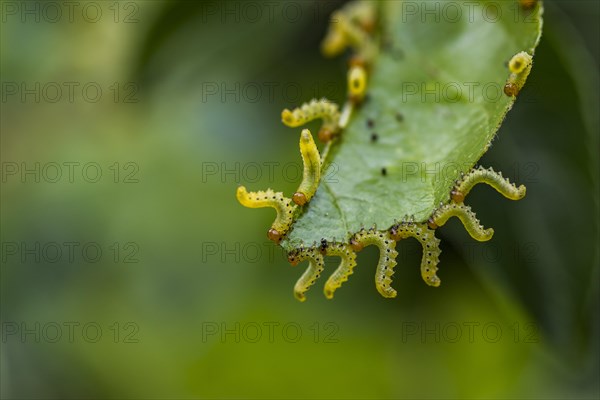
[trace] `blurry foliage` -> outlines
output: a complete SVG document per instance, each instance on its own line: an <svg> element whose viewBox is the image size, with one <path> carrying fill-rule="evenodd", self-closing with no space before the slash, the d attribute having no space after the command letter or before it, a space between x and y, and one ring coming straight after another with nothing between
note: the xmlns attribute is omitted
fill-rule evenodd
<svg viewBox="0 0 600 400"><path fill-rule="evenodd" d="M1 183L1 242L138 242L140 263L113 263L108 257L97 263L33 263L12 259L1 264L1 322L97 322L105 329L102 341L22 342L15 336L1 343L1 394L3 398L74 398L239 397L277 398L558 397L598 397L598 282L598 2L546 2L544 34L530 79L482 163L496 167L529 187L526 199L509 207L490 190L476 189L469 199L483 221L495 228L494 249L503 252L498 262L483 256L486 244L464 247L470 240L457 224L448 224L443 242L442 287L433 289L421 284L416 243L400 243L401 257L395 278L403 287L395 301L378 296L371 278L377 253L370 248L359 254L355 276L331 302L318 295L301 304L292 297L291 287L301 271L290 267L280 253L254 261L205 255L203 244L267 243L264 232L273 214L247 211L235 202L236 177L202 179L203 163L298 162L297 137L279 123L279 111L292 105L281 96L254 102L202 98L206 82L292 82L309 89L298 102L325 95L339 102L343 97L345 60L328 61L319 56L318 45L327 21L309 17L316 3L301 2L307 16L296 23L222 23L218 17L205 19L196 2L139 2L139 23L1 23L2 81L136 82L140 84L136 103L1 102L1 162L97 162L105 166L132 161L139 165L138 184L67 182L21 183L17 178ZM268 322L299 323L304 334L297 344L283 340L236 343L230 336L224 344L215 336L202 340L205 323ZM407 335L409 328L470 321L499 323L505 328L501 341L435 341L433 336ZM113 343L108 327L116 321L137 323L139 343ZM541 328L534 344L512 339L510 325L533 322ZM314 342L309 326L331 322L338 326L337 343ZM274 182L264 175L252 187L272 186L290 193L297 184L278 175ZM511 258L512 251L532 242L529 255ZM337 7L335 2L326 2L325 13ZM532 170L521 169L527 163L537 166ZM330 82L334 93L323 93Z"/></svg>

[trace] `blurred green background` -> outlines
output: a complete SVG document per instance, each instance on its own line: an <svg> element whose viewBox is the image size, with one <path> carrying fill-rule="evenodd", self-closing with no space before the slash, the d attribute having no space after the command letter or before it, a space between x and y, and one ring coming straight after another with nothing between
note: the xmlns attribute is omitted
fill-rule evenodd
<svg viewBox="0 0 600 400"><path fill-rule="evenodd" d="M496 228L492 242L476 243L454 222L442 228L441 288L426 287L419 275L420 249L411 240L399 243L399 264L394 280L399 296L391 301L380 297L372 281L377 252L371 247L360 253L354 276L327 302L317 284L303 304L293 298L292 287L305 265L293 268L264 235L274 215L271 210L251 211L237 204L234 191L240 182L252 190L270 187L290 193L298 183L297 135L280 123L280 110L323 95L341 103L345 96L346 59L326 60L317 51L330 13L344 2L185 2L169 1L60 3L2 1L1 50L1 242L1 398L597 398L599 394L598 160L599 156L599 6L597 1L546 2L544 33L530 80L482 162L528 187L526 199L512 204L489 189L475 189L469 201L485 225Z"/></svg>

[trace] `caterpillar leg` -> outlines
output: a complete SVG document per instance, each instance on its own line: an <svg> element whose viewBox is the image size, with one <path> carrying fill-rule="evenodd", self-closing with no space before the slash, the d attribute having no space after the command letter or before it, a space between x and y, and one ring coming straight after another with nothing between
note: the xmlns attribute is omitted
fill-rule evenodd
<svg viewBox="0 0 600 400"><path fill-rule="evenodd" d="M349 276L353 273L353 269L356 265L356 254L350 245L344 244L334 244L327 246L326 254L329 256L339 256L341 259L340 265L328 279L324 288L324 294L328 299L332 299L335 291L339 287L348 280Z"/></svg>
<svg viewBox="0 0 600 400"><path fill-rule="evenodd" d="M507 179L503 177L501 172L497 173L492 168L486 169L480 167L472 170L461 178L455 187L451 194L453 201L459 203L463 202L465 198L473 187L477 184L482 183L488 184L505 197L512 200L520 200L526 195L526 188L523 184L518 187Z"/></svg>
<svg viewBox="0 0 600 400"><path fill-rule="evenodd" d="M359 251L364 247L370 245L376 245L379 249L380 253L379 260L376 271L375 280L376 288L381 295L388 298L396 297L397 293L391 286L392 279L391 278L394 272L394 268L396 264L396 258L398 254L395 249L396 242L391 237L388 231L377 231L373 229L367 230L363 229L354 236L351 241L351 246L355 251Z"/></svg>
<svg viewBox="0 0 600 400"><path fill-rule="evenodd" d="M436 273L438 269L437 266L441 252L439 246L440 240L435 237L434 230L428 228L426 223L419 224L412 222L402 222L393 226L390 230L390 236L397 241L410 237L416 238L421 244L423 248L423 254L421 264L421 274L423 279L428 285L436 287L440 285L441 282Z"/></svg>
<svg viewBox="0 0 600 400"><path fill-rule="evenodd" d="M288 230L292 222L294 213L297 207L290 199L283 196L283 193L267 189L266 191L248 192L244 186L239 186L236 193L238 201L244 206L250 208L259 208L270 207L275 209L277 213L276 218L267 234L268 238L277 243L281 240Z"/></svg>
<svg viewBox="0 0 600 400"><path fill-rule="evenodd" d="M429 226L433 229L446 223L448 219L454 216L458 217L467 231L475 240L482 241L486 241L491 239L494 232L492 228L484 229L477 218L475 214L471 211L470 207L463 204L450 202L449 204L443 205L435 211L429 221Z"/></svg>
<svg viewBox="0 0 600 400"><path fill-rule="evenodd" d="M315 248L306 249L301 248L290 253L287 260L294 266L298 264L298 263L307 259L309 260L309 266L307 269L299 279L295 285L294 290L294 294L297 299L302 302L306 300L305 293L316 281L319 277L324 268L324 256Z"/></svg>
<svg viewBox="0 0 600 400"><path fill-rule="evenodd" d="M328 142L339 133L340 129L339 125L340 113L338 105L325 99L313 100L308 103L305 103L300 107L293 110L283 109L281 117L283 123L289 127L298 127L316 119L322 119L323 123L318 134L319 139L323 142Z"/></svg>

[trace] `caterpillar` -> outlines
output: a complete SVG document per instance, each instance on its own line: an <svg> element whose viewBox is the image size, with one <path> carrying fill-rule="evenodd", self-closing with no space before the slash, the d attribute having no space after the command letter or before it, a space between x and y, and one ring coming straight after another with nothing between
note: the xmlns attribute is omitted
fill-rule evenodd
<svg viewBox="0 0 600 400"><path fill-rule="evenodd" d="M341 258L340 265L328 279L324 288L324 293L327 299L332 299L335 291L345 282L348 280L349 276L353 273L353 269L356 265L356 254L350 245L338 243L328 246L326 255L331 256L337 256Z"/></svg>
<svg viewBox="0 0 600 400"><path fill-rule="evenodd" d="M369 245L375 245L379 248L380 254L375 276L375 282L378 292L384 297L391 298L396 297L397 293L391 286L392 277L396 263L395 259L398 254L395 249L396 242L391 237L388 231L378 231L373 228L368 230L362 229L351 238L351 246L355 251L359 251Z"/></svg>
<svg viewBox="0 0 600 400"><path fill-rule="evenodd" d="M509 62L508 65L510 71L510 75L504 87L504 93L508 96L516 96L522 88L532 68L532 56L523 51L514 55Z"/></svg>
<svg viewBox="0 0 600 400"><path fill-rule="evenodd" d="M292 252L288 256L288 261L294 266L298 264L298 263L307 259L309 260L309 266L298 281L294 287L294 296L300 301L306 301L305 292L316 282L324 268L324 256L315 248L301 248Z"/></svg>
<svg viewBox="0 0 600 400"><path fill-rule="evenodd" d="M282 122L289 127L298 127L316 119L322 119L323 123L318 133L318 137L321 142L328 142L339 133L340 129L339 125L340 113L338 105L324 98L320 100L313 100L308 103L305 103L300 107L293 110L285 109L281 113Z"/></svg>
<svg viewBox="0 0 600 400"><path fill-rule="evenodd" d="M492 238L494 231L492 228L484 229L477 218L475 214L471 211L470 207L460 203L452 203L442 205L435 211L429 221L429 226L436 228L445 224L449 218L454 216L459 218L465 228L472 238L479 241L486 241Z"/></svg>
<svg viewBox="0 0 600 400"><path fill-rule="evenodd" d="M350 245L338 243L328 243L324 238L318 247L306 248L302 247L293 251L288 254L288 261L294 266L305 260L309 260L309 265L307 269L294 286L294 294L297 299L304 302L306 298L305 293L316 281L320 276L324 268L324 255L341 257L340 265L328 279L324 288L324 293L327 298L332 300L335 290L341 286L343 282L348 281L348 276L353 273L353 269L356 265L356 254Z"/></svg>
<svg viewBox="0 0 600 400"><path fill-rule="evenodd" d="M307 203L314 196L320 181L321 160L320 155L309 129L304 129L301 134L300 143L300 148L303 164L303 178L297 190L292 197L294 203L301 206Z"/></svg>
<svg viewBox="0 0 600 400"><path fill-rule="evenodd" d="M359 65L354 65L356 66L351 67L348 73L348 95L350 100L354 103L359 103L363 101L365 97L366 92L367 80L366 71L364 67Z"/></svg>
<svg viewBox="0 0 600 400"><path fill-rule="evenodd" d="M376 20L376 9L371 2L364 1L347 3L340 11L333 12L329 29L322 43L321 48L322 53L327 57L332 57L340 54L349 47L353 48L359 57L365 60L369 60L373 58L377 51L375 45L370 36L375 28Z"/></svg>
<svg viewBox="0 0 600 400"><path fill-rule="evenodd" d="M439 247L440 240L436 238L434 230L428 228L427 224L423 223L418 224L412 221L395 224L390 229L390 237L397 241L410 237L416 238L421 244L423 248L423 254L421 264L421 275L426 284L436 287L440 285L440 280L436 275L438 262L441 251Z"/></svg>
<svg viewBox="0 0 600 400"><path fill-rule="evenodd" d="M277 216L267 234L268 238L274 242L279 243L283 236L289 229L293 220L293 216L297 206L293 204L289 198L284 197L283 193L274 191L270 189L266 191L248 192L244 186L239 186L237 190L237 198L240 203L246 207L251 208L259 208L270 207L276 209Z"/></svg>
<svg viewBox="0 0 600 400"><path fill-rule="evenodd" d="M511 183L508 179L503 177L501 172L497 173L492 168L486 169L479 167L464 175L461 178L451 193L454 202L461 203L473 187L477 184L484 183L493 187L497 191L505 197L512 200L520 200L526 195L526 188L523 184L517 188L515 184Z"/></svg>

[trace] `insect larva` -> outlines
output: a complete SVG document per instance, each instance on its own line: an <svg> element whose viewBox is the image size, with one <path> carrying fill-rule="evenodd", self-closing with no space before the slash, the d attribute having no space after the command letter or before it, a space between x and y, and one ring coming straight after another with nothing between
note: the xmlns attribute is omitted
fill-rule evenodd
<svg viewBox="0 0 600 400"><path fill-rule="evenodd" d="M321 48L323 54L328 57L332 57L341 54L346 48L351 47L358 53L367 54L371 57L375 54L376 48L370 33L374 30L376 17L373 5L368 2L359 2L355 3L349 3L341 10L337 11L332 14L328 32L322 43Z"/></svg>
<svg viewBox="0 0 600 400"><path fill-rule="evenodd" d="M470 207L463 204L462 203L458 204L451 202L451 203L443 205L434 212L430 221L430 226L442 226L446 223L448 219L454 216L458 217L461 221L463 225L472 238L479 241L486 241L492 238L494 231L492 228L484 229L477 218L475 214L471 211Z"/></svg>
<svg viewBox="0 0 600 400"><path fill-rule="evenodd" d="M302 248L288 254L288 261L294 266L298 264L298 263L307 259L309 260L309 265L307 269L299 279L295 285L294 292L295 297L300 301L305 301L306 299L304 293L316 282L324 268L324 257L316 248L310 248L306 249Z"/></svg>
<svg viewBox="0 0 600 400"><path fill-rule="evenodd" d="M289 251L288 259L294 266L303 260L309 261L308 266L294 287L294 295L301 301L305 301L305 294L323 272L325 256L341 257L340 264L327 280L323 291L327 298L332 298L336 290L348 279L356 265L356 253L372 243L380 249L375 278L376 289L383 297L395 297L397 293L391 286L397 254L395 247L397 241L410 237L416 238L422 245L421 274L427 285L438 286L437 266L441 252L435 230L453 216L458 217L471 236L482 241L492 238L493 230L483 228L470 208L463 204L464 199L477 183L487 183L508 198L519 199L526 195L524 186L517 187L492 170L471 171L466 175L453 168L449 182L455 182L449 202L446 184L430 186L426 181L404 189L401 197L386 203L384 180L397 180L396 164L430 159L429 154L402 149L389 145L400 127L403 142L427 145L430 138L420 138L417 130L403 126L413 120L410 107L404 110L400 104L397 81L404 78L396 73L400 59L405 58L402 70L412 76L424 67L418 52L427 47L429 40L418 31L397 29L402 7L384 2L356 1L346 4L341 12L334 13L323 49L329 55L340 54L350 47L355 51L350 59L347 80L348 99L341 108L325 99L312 101L292 110L284 109L280 117L285 125L295 128L320 118L319 140L326 142L319 154L310 131L302 130L299 146L304 166L302 181L291 199L272 191L248 193L244 187L238 188L238 199L245 207L274 207L278 215L267 235ZM466 109L464 113L473 124L456 124L449 120L451 109L441 105L414 119L415 127L430 118L447 122L435 140L448 139L459 151L441 154L440 161L448 161L458 154L471 166L489 148L491 137L498 128L497 124L481 126L471 115L491 120L510 109L514 99L506 99L496 107L484 110ZM479 78L506 79L505 94L515 97L522 88L532 66L532 56L521 51L509 60L503 59L507 54L493 54L472 72ZM530 16L535 24L530 27L481 25L473 25L473 36L485 29L498 29L498 48L511 48L514 43L532 44L534 37L539 41L542 7L536 0L519 0L521 16ZM322 166L348 160L338 173L347 184L332 191L327 184L317 196ZM457 48L455 35L450 35L446 43L442 34L439 48L479 51L483 49L476 46L484 41L472 41L467 49ZM434 66L426 70L431 86L446 77L439 74L438 67ZM375 219L387 229L379 232L376 227L357 232L356 227L371 223ZM418 215L399 223L394 218L403 211ZM453 133L466 127L469 140L458 140ZM426 220L422 210L430 211L438 201L440 206ZM407 43L413 43L412 57L408 57L408 48L399 48ZM344 129L348 135L339 141L334 140ZM522 10L529 7L537 8L531 13ZM301 206L310 201L311 205L302 211ZM385 18L377 19L379 9L383 13ZM533 53L536 43L531 47L522 46ZM356 156L361 166L354 165L353 160ZM502 61L508 70L502 73ZM306 249L301 243L313 243ZM335 237L342 237L342 242L336 242ZM360 190L360 199L353 195ZM481 135L473 132L482 130Z"/></svg>
<svg viewBox="0 0 600 400"><path fill-rule="evenodd" d="M335 11L331 16L331 21L329 25L329 29L321 44L321 52L327 57L334 57L342 53L350 44L348 32L351 28L349 22L344 14L343 10Z"/></svg>
<svg viewBox="0 0 600 400"><path fill-rule="evenodd" d="M297 204L301 206L307 203L314 195L319 185L320 179L321 160L319 152L311 134L308 129L304 129L301 134L300 143L300 148L303 164L303 178L299 186L292 199Z"/></svg>
<svg viewBox="0 0 600 400"><path fill-rule="evenodd" d="M324 294L328 299L332 299L335 291L339 287L348 280L349 276L353 273L353 269L356 265L356 254L350 245L336 243L328 247L327 252L327 256L337 256L341 258L340 264L338 267L328 279L324 288Z"/></svg>
<svg viewBox="0 0 600 400"><path fill-rule="evenodd" d="M362 248L369 245L375 245L379 248L380 254L375 277L375 282L378 292L384 297L391 298L396 297L397 293L391 286L392 279L391 278L394 272L394 268L396 264L396 257L398 254L395 249L396 242L391 237L388 231L381 232L371 229L367 231L363 229L352 237L351 245L353 249Z"/></svg>
<svg viewBox="0 0 600 400"><path fill-rule="evenodd" d="M338 122L340 114L338 105L324 98L319 100L313 99L308 103L304 103L302 106L291 111L288 109L284 109L282 113L282 122L290 127L298 127L315 119L321 118L326 122L333 124Z"/></svg>
<svg viewBox="0 0 600 400"><path fill-rule="evenodd" d="M532 57L528 53L523 51L518 53L513 56L509 62L508 66L511 73L519 74L523 72L527 66L529 66L532 62Z"/></svg>
<svg viewBox="0 0 600 400"><path fill-rule="evenodd" d="M512 200L520 200L526 195L526 188L523 184L518 187L512 183L500 173L495 172L492 168L486 169L481 167L472 170L462 177L455 187L451 194L454 201L459 203L464 201L464 199L476 184L483 183L490 185L505 197Z"/></svg>
<svg viewBox="0 0 600 400"><path fill-rule="evenodd" d="M523 51L514 55L509 62L508 66L511 73L504 87L504 91L507 96L516 96L522 88L531 70L532 64L532 56Z"/></svg>
<svg viewBox="0 0 600 400"><path fill-rule="evenodd" d="M270 240L278 243L289 229L292 222L294 213L297 207L290 199L283 196L283 193L274 191L270 189L266 191L248 192L244 186L239 186L236 193L238 201L244 206L250 208L259 208L270 207L276 209L277 216L270 229L267 234Z"/></svg>
<svg viewBox="0 0 600 400"><path fill-rule="evenodd" d="M357 2L352 2L347 4L344 8L346 15L359 26L363 29L368 32L372 31L375 26L376 20L376 9L372 2L366 1L361 1Z"/></svg>
<svg viewBox="0 0 600 400"><path fill-rule="evenodd" d="M348 95L351 101L355 103L360 103L364 98L366 93L367 79L367 75L364 66L356 65L351 67L348 73Z"/></svg>
<svg viewBox="0 0 600 400"><path fill-rule="evenodd" d="M441 251L439 247L440 240L436 238L433 230L429 229L425 223L418 224L413 222L404 222L390 227L390 236L397 241L410 237L416 238L421 244L423 248L423 254L421 262L421 274L423 279L428 285L436 287L440 285L440 280L436 275L438 262Z"/></svg>
<svg viewBox="0 0 600 400"><path fill-rule="evenodd" d="M323 123L318 135L319 139L323 142L327 142L333 138L340 130L339 123L340 117L340 113L338 105L325 99L313 100L308 103L304 103L301 107L297 108L292 111L288 109L284 109L281 115L283 123L290 127L298 127L316 119L322 119Z"/></svg>

